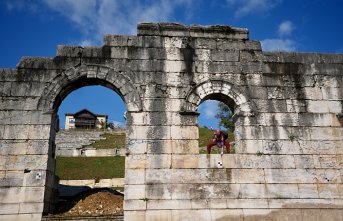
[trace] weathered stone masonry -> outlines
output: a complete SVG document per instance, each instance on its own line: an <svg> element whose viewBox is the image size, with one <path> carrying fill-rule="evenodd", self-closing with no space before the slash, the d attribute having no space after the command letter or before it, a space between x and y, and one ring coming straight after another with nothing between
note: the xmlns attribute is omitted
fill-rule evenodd
<svg viewBox="0 0 343 221"><path fill-rule="evenodd" d="M308 53L263 52L258 41L248 40L248 30L222 26L184 26L170 23L152 24L139 24L137 36L106 35L102 47L59 46L56 58L23 58L15 69L0 69L0 220L40 220L42 215L52 210L56 193L54 186L54 145L56 114L61 101L73 90L88 85L101 85L112 89L122 97L128 110L127 133L127 150L125 184L125 220L173 220L304 220L343 220L343 136L342 119L343 81L343 55ZM207 98L223 101L235 109L236 127L236 154L224 155L198 155L197 106ZM218 161L223 162L223 168L218 168Z"/></svg>

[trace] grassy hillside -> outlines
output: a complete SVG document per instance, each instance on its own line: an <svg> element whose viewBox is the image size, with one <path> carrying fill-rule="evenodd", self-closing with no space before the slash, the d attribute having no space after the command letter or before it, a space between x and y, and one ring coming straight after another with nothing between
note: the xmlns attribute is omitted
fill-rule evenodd
<svg viewBox="0 0 343 221"><path fill-rule="evenodd" d="M105 133L102 135L100 136L107 138L105 139L99 140L94 143L89 146L91 146L97 149L106 149L121 148L125 148L125 140L126 136L125 132L121 133L122 132L117 132L115 133Z"/></svg>
<svg viewBox="0 0 343 221"><path fill-rule="evenodd" d="M97 178L101 179L116 178L123 178L125 169L125 157L121 156L116 156L112 157L56 157L56 175L60 177L60 179L65 180L93 179Z"/></svg>

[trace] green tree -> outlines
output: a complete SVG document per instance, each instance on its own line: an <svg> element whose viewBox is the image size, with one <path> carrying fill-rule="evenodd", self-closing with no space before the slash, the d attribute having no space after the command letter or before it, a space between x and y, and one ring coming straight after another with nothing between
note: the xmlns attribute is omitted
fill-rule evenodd
<svg viewBox="0 0 343 221"><path fill-rule="evenodd" d="M219 125L225 128L229 131L233 132L235 128L235 126L232 120L233 113L232 112L230 108L225 104L221 102L219 102L218 105L219 111L215 116L216 118L220 120Z"/></svg>

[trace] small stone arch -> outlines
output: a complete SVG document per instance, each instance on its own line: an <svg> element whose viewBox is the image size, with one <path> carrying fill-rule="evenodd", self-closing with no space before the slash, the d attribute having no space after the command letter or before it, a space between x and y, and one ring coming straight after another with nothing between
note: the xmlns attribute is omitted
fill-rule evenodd
<svg viewBox="0 0 343 221"><path fill-rule="evenodd" d="M196 111L199 105L204 101L209 99L218 100L222 101L230 106L234 109L234 117L243 116L255 116L254 111L256 108L253 102L244 94L237 89L236 86L228 82L221 80L207 80L197 85L190 91L186 97L186 103L185 108L189 111Z"/></svg>
<svg viewBox="0 0 343 221"><path fill-rule="evenodd" d="M47 84L39 100L37 108L39 110L50 113L54 112L59 106L65 97L71 92L84 86L97 85L104 86L113 90L121 96L129 112L137 112L142 110L142 104L137 90L130 79L121 72L114 71L112 68L106 66L94 65L84 65L77 68L70 68L59 74Z"/></svg>

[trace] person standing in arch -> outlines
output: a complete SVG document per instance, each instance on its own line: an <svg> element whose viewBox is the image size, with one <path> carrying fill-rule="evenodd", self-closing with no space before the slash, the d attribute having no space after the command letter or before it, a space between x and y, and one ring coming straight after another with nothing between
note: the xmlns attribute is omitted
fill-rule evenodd
<svg viewBox="0 0 343 221"><path fill-rule="evenodd" d="M216 145L219 147L223 147L221 146L225 145L227 153L229 154L230 152L230 143L227 141L226 141L228 138L228 134L226 132L219 130L215 130L214 132L214 136L213 141L209 142L207 146L207 153L210 154L211 152L212 147Z"/></svg>

